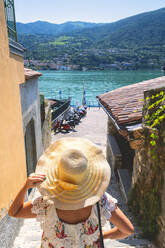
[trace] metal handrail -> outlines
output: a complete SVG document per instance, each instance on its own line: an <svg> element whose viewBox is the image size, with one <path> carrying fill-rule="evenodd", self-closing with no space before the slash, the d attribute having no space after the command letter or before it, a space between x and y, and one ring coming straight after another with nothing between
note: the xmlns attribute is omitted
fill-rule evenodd
<svg viewBox="0 0 165 248"><path fill-rule="evenodd" d="M55 105L53 112L52 113L52 122L54 122L60 115L66 111L66 108L67 110L70 105L70 101L68 100L67 102L63 102L65 103L63 104L57 108L56 107Z"/></svg>

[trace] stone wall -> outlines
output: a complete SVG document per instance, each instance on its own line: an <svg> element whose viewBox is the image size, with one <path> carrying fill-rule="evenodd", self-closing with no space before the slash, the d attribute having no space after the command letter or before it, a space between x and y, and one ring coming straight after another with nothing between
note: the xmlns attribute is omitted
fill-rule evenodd
<svg viewBox="0 0 165 248"><path fill-rule="evenodd" d="M51 110L51 106L49 102L47 106L45 109L45 117L42 127L42 139L43 147L44 151L48 148L51 143L51 118L52 120L51 116L52 118Z"/></svg>
<svg viewBox="0 0 165 248"><path fill-rule="evenodd" d="M43 149L42 145L41 126L40 107L40 102L38 86L38 78L34 78L28 80L24 83L20 85L21 105L23 120L23 126L24 136L26 132L26 129L31 120L35 121L34 122L35 136L36 149L37 159L38 160L42 153Z"/></svg>
<svg viewBox="0 0 165 248"><path fill-rule="evenodd" d="M162 247L164 248L165 246L165 169L163 175L164 183L164 184L162 188L161 195L161 209L162 209L160 218L159 222L160 232L158 236L158 240L157 238L159 245L160 243L160 248L162 243Z"/></svg>
<svg viewBox="0 0 165 248"><path fill-rule="evenodd" d="M108 118L107 127L107 134L110 135L108 134L113 134L115 137L118 133L118 130L116 126L114 124L110 118Z"/></svg>
<svg viewBox="0 0 165 248"><path fill-rule="evenodd" d="M156 247L165 248L165 118L162 116L165 116L165 88L162 89L156 89L149 91L145 92L144 96L145 102L144 101L143 120L143 129L139 131L141 132L141 136L137 137L137 141L139 141L135 147L136 148L133 167L132 182L131 192L129 198L129 205L134 214L136 218L138 223L141 227L145 237L156 240Z"/></svg>
<svg viewBox="0 0 165 248"><path fill-rule="evenodd" d="M132 188L134 184L136 184L137 181L142 172L146 166L145 161L144 163L145 154L145 150L144 148L140 148L140 149L135 150L135 154L133 162L133 166L132 181Z"/></svg>
<svg viewBox="0 0 165 248"><path fill-rule="evenodd" d="M158 225L159 223L159 232L160 230L158 237L158 243L161 245L159 246L165 248L165 122L164 120L162 127L161 133L162 137L162 141L160 151L160 161L161 159L160 165L162 173L163 179L163 186L162 186L160 194L161 194L161 214L159 218ZM164 104L165 106L165 101ZM165 116L165 113L164 114Z"/></svg>

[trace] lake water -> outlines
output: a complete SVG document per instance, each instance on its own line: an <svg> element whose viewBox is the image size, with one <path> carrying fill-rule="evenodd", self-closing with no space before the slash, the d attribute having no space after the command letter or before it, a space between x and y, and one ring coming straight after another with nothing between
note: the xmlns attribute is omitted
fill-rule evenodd
<svg viewBox="0 0 165 248"><path fill-rule="evenodd" d="M72 104L81 105L83 97L83 87L84 85L86 100L87 104L93 105L97 105L96 96L112 90L120 87L128 85L158 77L163 76L163 72L160 70L138 70L134 71L76 71L41 71L42 75L39 79L39 89L41 94L42 92L45 96L45 98L56 98L56 99L72 97Z"/></svg>

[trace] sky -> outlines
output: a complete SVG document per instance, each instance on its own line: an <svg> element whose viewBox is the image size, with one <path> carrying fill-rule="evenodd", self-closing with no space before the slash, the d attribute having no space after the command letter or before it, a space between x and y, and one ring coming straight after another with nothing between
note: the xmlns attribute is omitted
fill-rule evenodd
<svg viewBox="0 0 165 248"><path fill-rule="evenodd" d="M79 21L101 23L108 23L120 20L121 19L141 13L151 11L165 7L165 0L14 0L15 4L16 21L25 23L37 21L37 20L46 21L57 24L62 23L69 21Z"/></svg>

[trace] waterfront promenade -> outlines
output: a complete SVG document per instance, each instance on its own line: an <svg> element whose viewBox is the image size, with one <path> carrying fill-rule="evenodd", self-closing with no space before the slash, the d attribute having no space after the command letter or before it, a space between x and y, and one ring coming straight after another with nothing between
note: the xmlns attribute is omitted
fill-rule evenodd
<svg viewBox="0 0 165 248"><path fill-rule="evenodd" d="M87 114L87 116L81 120L80 124L75 127L75 130L69 133L57 133L55 136L52 132L52 142L59 138L64 137L75 137L77 136L87 138L96 144L100 146L105 153L106 147L106 136L107 120L107 116L101 108L89 108ZM118 205L123 211L130 219L133 223L135 227L135 234L123 240L117 240L119 241L111 240L105 241L105 248L114 248L118 247L129 248L133 247L139 248L150 247L154 248L154 246L150 244L150 242L146 240L140 238L140 230L135 224L134 220L132 216L128 211L127 205L123 198L121 194L120 187L117 180L112 172L110 184L108 188L108 192L114 197L118 199ZM16 239L12 248L40 248L41 232L40 226L35 219L26 219L23 224ZM35 197L35 195L31 197ZM107 226L109 225L107 222Z"/></svg>

